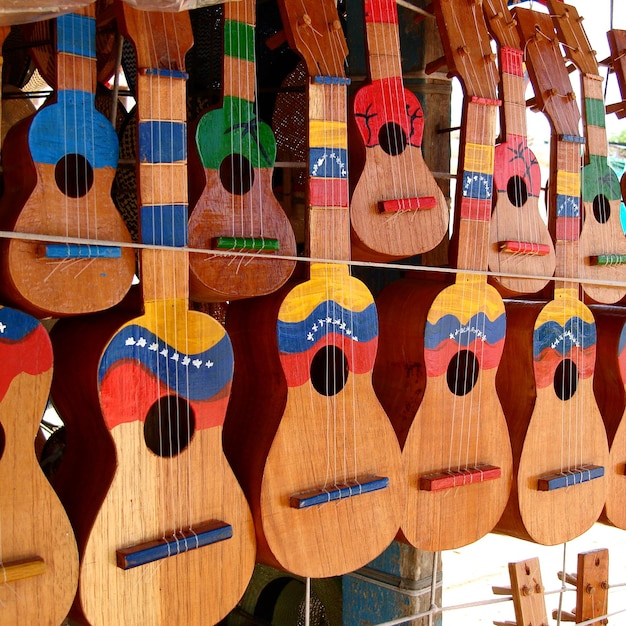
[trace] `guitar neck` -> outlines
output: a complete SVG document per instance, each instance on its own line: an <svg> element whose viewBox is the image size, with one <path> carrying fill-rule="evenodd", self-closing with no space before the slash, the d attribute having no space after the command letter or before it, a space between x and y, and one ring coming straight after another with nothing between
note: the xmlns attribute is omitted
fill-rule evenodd
<svg viewBox="0 0 626 626"><path fill-rule="evenodd" d="M499 56L500 60L501 80L501 97L503 104L501 118L501 139L504 143L510 136L522 137L526 143L527 132L523 56L522 49L507 47L501 47Z"/></svg>
<svg viewBox="0 0 626 626"><path fill-rule="evenodd" d="M461 143L463 148L459 158L459 178L461 184L457 185L456 206L460 207L456 230L457 250L456 268L465 270L484 271L488 268L488 245L493 193L493 183L496 118L500 101L481 98L471 98L464 104L464 138Z"/></svg>
<svg viewBox="0 0 626 626"><path fill-rule="evenodd" d="M395 0L365 0L365 25L367 42L370 77L372 81L387 78L401 77L402 73L397 9Z"/></svg>
<svg viewBox="0 0 626 626"><path fill-rule="evenodd" d="M308 243L310 256L314 258L340 260L350 260L350 231L348 199L347 126L347 86L350 80L342 76L316 76L311 78L309 86L309 180Z"/></svg>
<svg viewBox="0 0 626 626"><path fill-rule="evenodd" d="M80 11L63 15L56 19L56 45L57 81L58 97L63 98L66 91L78 91L90 94L91 102L95 101L95 91L97 78L96 65L96 32L95 5L89 5Z"/></svg>
<svg viewBox="0 0 626 626"><path fill-rule="evenodd" d="M225 2L224 7L224 47L223 70L223 97L236 97L251 102L255 102L255 25L256 21L255 0L240 0L236 2Z"/></svg>

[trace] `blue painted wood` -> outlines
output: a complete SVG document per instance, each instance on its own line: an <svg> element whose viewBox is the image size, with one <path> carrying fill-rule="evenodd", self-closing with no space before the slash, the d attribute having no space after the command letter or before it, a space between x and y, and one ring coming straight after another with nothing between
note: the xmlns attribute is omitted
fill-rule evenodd
<svg viewBox="0 0 626 626"><path fill-rule="evenodd" d="M543 491L550 491L575 485L590 481L604 476L605 470L603 466L596 466L591 465L569 470L565 473L556 473L540 477L538 481L538 490Z"/></svg>
<svg viewBox="0 0 626 626"><path fill-rule="evenodd" d="M187 245L188 234L187 230L188 208L186 204L173 204L171 205L150 205L142 206L140 211L141 241L146 244L179 247L183 247Z"/></svg>
<svg viewBox="0 0 626 626"><path fill-rule="evenodd" d="M150 76L154 76L187 80L189 77L188 73L178 70L171 70L159 68L148 68L141 70L144 75Z"/></svg>
<svg viewBox="0 0 626 626"><path fill-rule="evenodd" d="M47 244L45 247L45 257L51 259L73 259L96 258L121 258L121 247L117 246L87 245L79 244Z"/></svg>
<svg viewBox="0 0 626 626"><path fill-rule="evenodd" d="M174 556L228 539L233 536L233 530L231 525L224 522L214 521L197 528L186 531L178 531L165 539L160 539L117 551L117 564L119 568L126 570L162 559Z"/></svg>
<svg viewBox="0 0 626 626"><path fill-rule="evenodd" d="M139 123L139 154L141 163L173 163L185 161L187 157L187 137L186 124L182 122L175 122L167 121L147 121Z"/></svg>
<svg viewBox="0 0 626 626"><path fill-rule="evenodd" d="M290 506L293 508L301 509L319 505L334 501L364 494L384 489L389 486L389 478L374 476L365 478L360 481L352 481L339 485L324 489L317 489L295 494L290 497Z"/></svg>
<svg viewBox="0 0 626 626"><path fill-rule="evenodd" d="M317 84L336 85L343 85L343 86L351 84L351 78L347 77L334 76L318 75L313 77L313 82Z"/></svg>
<svg viewBox="0 0 626 626"><path fill-rule="evenodd" d="M58 17L56 22L57 26L57 51L61 52L94 59L96 58L96 30L95 19L87 16L72 13Z"/></svg>

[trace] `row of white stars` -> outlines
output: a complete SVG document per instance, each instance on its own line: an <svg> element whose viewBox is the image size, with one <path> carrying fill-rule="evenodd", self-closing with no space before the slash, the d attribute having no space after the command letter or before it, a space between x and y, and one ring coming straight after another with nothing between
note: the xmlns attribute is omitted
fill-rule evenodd
<svg viewBox="0 0 626 626"><path fill-rule="evenodd" d="M137 340L133 337L128 337L125 342L125 346L137 346L141 348L147 347L148 350L158 353L165 358L178 362L187 367L192 364L197 370L204 365L205 367L210 368L214 366L214 362L208 359L205 363L202 359L192 359L187 355L182 356L179 352L175 351L170 354L169 350L167 347L160 349L158 343L154 342L148 344L147 340L143 337L139 337Z"/></svg>
<svg viewBox="0 0 626 626"><path fill-rule="evenodd" d="M312 324L311 331L307 333L307 341L315 341L314 333L323 328L324 324L337 326L342 331L353 340L358 342L358 338L352 334L352 329L346 327L346 322L336 318L334 319L329 316L318 319L316 323Z"/></svg>

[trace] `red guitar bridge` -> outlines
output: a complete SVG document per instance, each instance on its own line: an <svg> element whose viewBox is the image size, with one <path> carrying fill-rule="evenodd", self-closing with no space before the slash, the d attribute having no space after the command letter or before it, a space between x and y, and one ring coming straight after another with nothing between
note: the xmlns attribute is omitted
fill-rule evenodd
<svg viewBox="0 0 626 626"><path fill-rule="evenodd" d="M434 196L426 196L420 197L381 201L378 204L380 213L389 213L403 211L409 211L431 209L436 208L437 204L436 200Z"/></svg>
<svg viewBox="0 0 626 626"><path fill-rule="evenodd" d="M496 479L501 477L501 469L495 466L483 464L474 466L434 473L421 476L419 482L419 489L425 491L440 491L446 489L454 488Z"/></svg>

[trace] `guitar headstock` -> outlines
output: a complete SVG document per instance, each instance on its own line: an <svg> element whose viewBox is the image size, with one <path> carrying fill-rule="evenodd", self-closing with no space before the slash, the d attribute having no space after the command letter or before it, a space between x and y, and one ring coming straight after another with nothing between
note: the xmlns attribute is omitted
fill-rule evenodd
<svg viewBox="0 0 626 626"><path fill-rule="evenodd" d="M580 112L560 48L550 15L529 9L513 8L512 12L517 21L520 34L525 46L528 70L535 94L535 107L546 114L556 134L560 136L579 136Z"/></svg>
<svg viewBox="0 0 626 626"><path fill-rule="evenodd" d="M623 101L626 101L626 30L612 29L607 32L607 37L610 49L611 66L617 78L618 84ZM610 107L616 111L618 118L626 117L626 107L622 102L615 106Z"/></svg>
<svg viewBox="0 0 626 626"><path fill-rule="evenodd" d="M137 64L139 68L156 68L168 71L185 71L185 55L193 44L193 35L188 11L178 12L168 12L146 11L134 9L125 1L117 0L116 9L118 21L121 30L135 45L137 57Z"/></svg>
<svg viewBox="0 0 626 626"><path fill-rule="evenodd" d="M482 7L483 0L436 0L433 5L445 53L446 62L450 74L457 76L463 84L466 96L496 100L497 96L498 74Z"/></svg>
<svg viewBox="0 0 626 626"><path fill-rule="evenodd" d="M598 75L599 71L595 52L592 48L588 39L582 23L583 19L578 13L576 8L560 1L546 0L547 4L566 56L583 74Z"/></svg>
<svg viewBox="0 0 626 626"><path fill-rule="evenodd" d="M522 47L519 34L517 28L517 24L508 7L508 0L483 0L483 8L485 16L487 20L489 30L500 47L506 47L520 50Z"/></svg>
<svg viewBox="0 0 626 626"><path fill-rule="evenodd" d="M334 0L280 0L279 6L283 24L290 46L301 55L306 65L308 74L314 76L318 75L340 77L345 76L344 64L348 51L340 20Z"/></svg>

